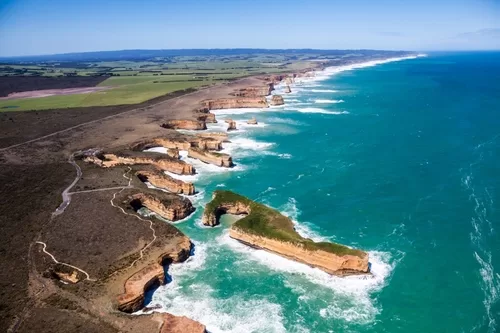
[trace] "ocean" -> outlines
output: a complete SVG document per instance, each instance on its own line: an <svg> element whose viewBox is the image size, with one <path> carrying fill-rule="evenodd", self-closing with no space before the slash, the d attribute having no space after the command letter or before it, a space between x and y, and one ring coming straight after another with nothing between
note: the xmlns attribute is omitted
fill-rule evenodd
<svg viewBox="0 0 500 333"><path fill-rule="evenodd" d="M230 170L204 164L184 157L195 165L199 174L181 178L193 181L199 192L192 201L198 210L191 217L176 224L195 244L194 254L186 263L170 265L168 272L172 280L148 295L148 306L161 306L161 310L199 320L212 333L227 332L496 332L500 325L500 53L438 53L411 59L324 70L312 79L304 79L291 86L292 94L284 94L282 85L274 93L284 95L286 106L266 109L236 109L215 111L219 124L209 124L209 130L225 131L224 118L236 119L239 130L232 133L224 151L232 154L236 167ZM215 189L228 189L275 208L293 219L300 234L316 240L328 240L369 251L373 278L359 277L339 278L266 252L249 248L229 238L228 229L235 217L225 216L220 226L208 229L201 224L203 208ZM259 121L257 126L247 125L245 121L253 117Z"/></svg>

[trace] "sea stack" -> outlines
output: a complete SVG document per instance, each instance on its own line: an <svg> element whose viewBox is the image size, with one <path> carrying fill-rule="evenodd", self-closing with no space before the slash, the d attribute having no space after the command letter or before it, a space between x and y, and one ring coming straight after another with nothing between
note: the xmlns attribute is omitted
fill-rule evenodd
<svg viewBox="0 0 500 333"><path fill-rule="evenodd" d="M247 123L248 124L253 125L257 125L258 123L256 119L257 118L252 118L248 120Z"/></svg>
<svg viewBox="0 0 500 333"><path fill-rule="evenodd" d="M228 119L224 121L229 124L228 125L227 131L237 130L236 126L236 122L235 121L231 119Z"/></svg>
<svg viewBox="0 0 500 333"><path fill-rule="evenodd" d="M286 104L285 103L283 97L280 95L273 95L271 101L270 100L270 105L274 106L278 106Z"/></svg>
<svg viewBox="0 0 500 333"><path fill-rule="evenodd" d="M284 92L287 93L291 93L291 90L289 85L286 85L285 88Z"/></svg>

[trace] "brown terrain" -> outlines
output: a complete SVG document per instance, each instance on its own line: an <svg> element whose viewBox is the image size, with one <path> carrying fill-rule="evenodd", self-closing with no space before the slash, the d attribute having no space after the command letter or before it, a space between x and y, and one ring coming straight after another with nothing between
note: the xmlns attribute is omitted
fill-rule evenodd
<svg viewBox="0 0 500 333"><path fill-rule="evenodd" d="M143 307L145 290L163 282L164 267L179 265L189 257L190 240L173 226L153 216L145 217L136 212L144 206L166 219L177 220L189 215L194 210L189 201L175 193L194 194L193 184L179 182L163 175L161 169L182 175L195 172L193 167L179 159L178 149L188 149L192 156L206 162L228 167L232 165L231 156L215 153L227 139L226 133L204 134L194 136L182 135L171 128L192 128L193 123L215 120L208 110L220 107L264 107L268 105L263 97L230 97L233 93L247 87L268 86L261 78L251 77L197 91L185 91L161 97L139 105L39 111L0 113L0 171L1 193L4 200L0 213L1 236L0 245L3 267L0 273L0 331L7 332L180 332L205 332L204 326L187 318L163 314L130 316L118 310L133 311ZM141 150L153 147L167 147L168 154L148 153ZM143 181L168 190L172 193L147 188Z"/></svg>

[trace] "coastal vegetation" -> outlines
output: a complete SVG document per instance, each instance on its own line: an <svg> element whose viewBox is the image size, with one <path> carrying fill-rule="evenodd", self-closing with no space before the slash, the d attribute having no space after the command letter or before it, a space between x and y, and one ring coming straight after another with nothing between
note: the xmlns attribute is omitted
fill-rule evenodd
<svg viewBox="0 0 500 333"><path fill-rule="evenodd" d="M247 233L297 245L311 251L320 250L335 254L339 256L351 255L363 258L366 254L362 251L339 244L330 242L315 242L310 239L302 237L295 229L292 221L278 211L267 206L253 201L248 198L230 191L219 190L214 192L213 200L206 205L204 214L208 219L211 214L214 214L213 218L217 221L222 214L226 213L226 206L243 205L247 215L233 224L232 228L241 230Z"/></svg>
<svg viewBox="0 0 500 333"><path fill-rule="evenodd" d="M295 72L315 67L322 63L331 65L362 61L364 58L387 57L387 51L374 51L366 50L352 51L334 50L208 50L142 50L102 52L35 57L5 58L0 61L0 112L15 111L60 109L137 104L172 93L183 91L187 92L216 84L254 75ZM59 91L47 94L6 98L9 94L36 90L77 88L96 87L97 89L83 93Z"/></svg>

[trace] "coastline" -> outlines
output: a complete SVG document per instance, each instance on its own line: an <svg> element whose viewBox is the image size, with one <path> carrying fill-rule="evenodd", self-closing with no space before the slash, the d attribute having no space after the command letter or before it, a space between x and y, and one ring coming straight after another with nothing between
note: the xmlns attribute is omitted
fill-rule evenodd
<svg viewBox="0 0 500 333"><path fill-rule="evenodd" d="M11 149L10 155L22 160L28 160L33 158L42 160L47 158L55 160L71 152L90 147L101 147L112 150L135 143L140 139L157 137L175 130L166 130L158 127L159 120L182 119L195 119L197 113L193 109L203 100L216 97L222 98L237 88L260 83L261 76L243 79L231 83L194 92L189 98L185 96L163 102L160 109L153 107L141 110L131 110L128 114L115 116L82 125L77 131L72 130L57 134L47 140L55 140L62 150L55 152L49 148L35 142L29 143L22 152L20 147ZM148 262L156 260L157 250L148 253ZM123 279L130 275L128 271L120 272L119 284L123 282ZM212 128L220 130L220 125L208 124L209 132ZM267 125L263 123L258 127L248 126L245 130L249 131L253 128L261 128ZM237 151L238 142L234 142L230 151ZM222 110L220 115L230 115L230 109ZM114 286L110 290L116 292L120 287L113 281ZM182 270L183 264L175 265L176 270ZM230 171L240 171L236 158L237 166ZM99 300L98 304L106 306L106 301ZM202 173L198 173L197 177L207 177ZM279 109L279 107L270 107L270 110ZM190 219L188 217L176 223ZM108 318L113 318L114 314L110 314ZM109 295L109 290L103 293ZM216 173L219 169L213 169ZM176 108L173 112L172 106ZM197 259L196 254L193 258Z"/></svg>
<svg viewBox="0 0 500 333"><path fill-rule="evenodd" d="M362 286L369 291L381 289L394 266L386 264L388 254L376 251L369 251L373 257L372 262L376 268L374 277L352 278L336 278L310 267L262 250L254 249L242 244L237 241L230 239L227 232L223 232L217 239L216 243L225 245L235 251L253 258L271 268L284 272L295 272L308 275L317 283L336 289L341 285L348 290L352 288L349 284L356 280L357 285L352 291ZM316 77L302 78L296 86L300 87L301 83L310 83L325 80L338 73L349 70L374 66L385 63L396 61L415 59L416 55L409 57L374 61L353 65L348 65L341 67L329 67L317 72ZM233 115L242 115L263 112L270 112L285 108L287 105L266 109L255 109L249 108L217 110L213 111L218 119L224 119ZM296 229L302 236L321 241L326 239L307 228L307 226L300 223L292 216ZM191 315L195 319L203 322L203 317L196 316L193 312L174 310L177 306L173 305L159 311L169 311L177 315ZM193 267L186 267L186 271L181 264L173 274L178 274L180 280L185 273L192 272ZM219 131L223 128L218 124L207 124L208 131ZM224 151L230 151L233 156L237 156L238 147L226 148L229 144L224 144ZM197 177L209 178L213 171L201 170ZM206 258L206 253L201 258L193 257L196 266L202 265ZM213 322L204 322L208 328L218 331ZM264 143L256 141L247 144L266 144L268 149L275 143ZM275 86L277 93L282 93L280 90L285 84L282 82ZM195 222L196 227L207 231L207 227L198 222ZM254 147L251 151L261 154L266 154L266 150L261 151ZM254 127L250 126L243 131L251 131ZM230 138L236 136L240 133L230 134ZM182 131L186 133L196 133L196 131ZM242 120L238 120L238 125L243 125ZM156 290L155 294L161 292ZM236 157L235 162L239 163ZM362 297L367 297L366 293ZM159 306L156 302L154 306Z"/></svg>

